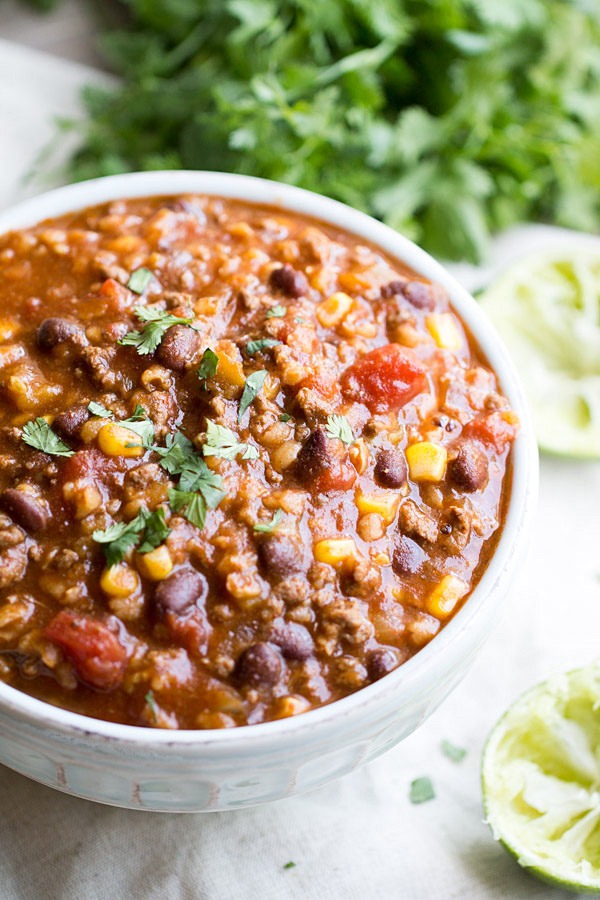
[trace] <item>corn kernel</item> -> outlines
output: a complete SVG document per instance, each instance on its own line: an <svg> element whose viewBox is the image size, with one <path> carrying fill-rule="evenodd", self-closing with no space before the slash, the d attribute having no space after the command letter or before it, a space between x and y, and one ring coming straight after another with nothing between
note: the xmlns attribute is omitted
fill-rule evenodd
<svg viewBox="0 0 600 900"><path fill-rule="evenodd" d="M338 281L342 288L345 290L360 292L367 290L373 286L373 281L366 273L348 272L339 273Z"/></svg>
<svg viewBox="0 0 600 900"><path fill-rule="evenodd" d="M269 400L274 400L278 395L281 386L279 378L271 373L269 373L266 378L261 392L264 397Z"/></svg>
<svg viewBox="0 0 600 900"><path fill-rule="evenodd" d="M229 226L227 230L231 236L245 240L250 240L254 235L254 230L247 222L239 221Z"/></svg>
<svg viewBox="0 0 600 900"><path fill-rule="evenodd" d="M166 578L170 574L173 569L173 562L168 547L163 544L146 553L137 556L137 566L141 576L151 581L160 581Z"/></svg>
<svg viewBox="0 0 600 900"><path fill-rule="evenodd" d="M377 493L357 493L355 500L356 505L359 511L362 515L373 513L380 515L386 525L390 525L393 521L396 515L400 498L400 494L393 492Z"/></svg>
<svg viewBox="0 0 600 900"><path fill-rule="evenodd" d="M426 317L426 327L439 348L455 351L460 349L463 343L462 337L454 319L452 315L448 313L441 314L432 314Z"/></svg>
<svg viewBox="0 0 600 900"><path fill-rule="evenodd" d="M113 422L109 422L102 427L98 433L98 446L107 456L116 457L122 456L128 458L133 458L142 456L145 453L143 445L142 438L134 432L123 426Z"/></svg>
<svg viewBox="0 0 600 900"><path fill-rule="evenodd" d="M336 292L324 300L320 301L317 305L316 310L316 318L323 327L331 328L339 324L344 318L350 310L353 304L352 298L348 295L342 292Z"/></svg>
<svg viewBox="0 0 600 900"><path fill-rule="evenodd" d="M329 564L335 567L341 567L346 561L357 558L357 550L354 540L350 538L329 538L318 541L314 546L314 556L317 561Z"/></svg>
<svg viewBox="0 0 600 900"><path fill-rule="evenodd" d="M100 585L103 591L111 596L125 598L137 591L140 583L139 577L136 571L126 564L120 563L110 567L106 567L101 574Z"/></svg>
<svg viewBox="0 0 600 900"><path fill-rule="evenodd" d="M447 461L447 450L442 446L432 442L420 442L409 445L405 451L411 479L418 481L436 482L444 479Z"/></svg>
<svg viewBox="0 0 600 900"><path fill-rule="evenodd" d="M455 575L450 574L443 577L439 583L433 590L428 598L427 605L429 612L439 618L444 618L452 612L458 602L468 592L468 585Z"/></svg>
<svg viewBox="0 0 600 900"><path fill-rule="evenodd" d="M305 270L310 282L311 286L322 294L326 294L333 290L337 281L337 273L327 266L321 267L309 266Z"/></svg>
<svg viewBox="0 0 600 900"><path fill-rule="evenodd" d="M274 719L280 719L290 717L304 712L311 708L310 702L304 697L297 695L288 695L277 699L275 705L275 712Z"/></svg>

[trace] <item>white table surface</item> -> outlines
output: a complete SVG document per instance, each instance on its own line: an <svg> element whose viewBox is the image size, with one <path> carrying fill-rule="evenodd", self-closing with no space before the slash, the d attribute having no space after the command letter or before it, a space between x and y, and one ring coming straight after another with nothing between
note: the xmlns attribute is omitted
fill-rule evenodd
<svg viewBox="0 0 600 900"><path fill-rule="evenodd" d="M482 818L478 763L487 732L509 703L524 689L550 673L590 662L598 653L600 606L598 501L600 497L600 465L544 459L537 527L519 583L507 598L503 617L465 681L421 729L388 754L338 782L310 794L255 809L217 814L182 816L118 810L75 799L36 784L0 766L0 900L138 900L307 900L499 900L558 900L572 896L542 884L524 873L493 840ZM0 40L0 208L32 189L22 179L53 130L52 116L78 114L77 91L95 73ZM524 230L497 244L495 263L545 237L546 232ZM415 807L407 800L411 779L428 774L434 782L436 799ZM32 16L19 14L20 28L7 29L4 14L12 6L0 0L0 38L7 35L36 42L24 26ZM469 753L461 765L453 764L439 752L443 738L465 747ZM458 269L467 282L475 273Z"/></svg>

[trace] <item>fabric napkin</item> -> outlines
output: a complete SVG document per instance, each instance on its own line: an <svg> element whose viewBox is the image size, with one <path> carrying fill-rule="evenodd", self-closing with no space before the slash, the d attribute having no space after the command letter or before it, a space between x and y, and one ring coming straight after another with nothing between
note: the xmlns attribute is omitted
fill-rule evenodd
<svg viewBox="0 0 600 900"><path fill-rule="evenodd" d="M388 754L338 782L299 797L258 808L224 813L181 816L111 809L64 795L32 782L0 766L0 900L233 900L389 900L558 900L574 896L544 885L524 873L493 840L483 820L479 779L480 754L489 728L521 691L553 672L587 663L597 655L600 614L597 499L600 495L600 465L543 459L540 502L535 531L518 583L507 597L503 616L464 682L421 729ZM22 180L54 132L52 117L77 115L79 86L101 75L0 40L0 208L35 189ZM540 239L540 231L522 230L512 241L498 243L494 265ZM417 806L409 803L410 780L425 775L433 780L436 798ZM440 744L445 739L468 750L463 762L454 763L442 754ZM468 284L479 276L472 269L458 271Z"/></svg>

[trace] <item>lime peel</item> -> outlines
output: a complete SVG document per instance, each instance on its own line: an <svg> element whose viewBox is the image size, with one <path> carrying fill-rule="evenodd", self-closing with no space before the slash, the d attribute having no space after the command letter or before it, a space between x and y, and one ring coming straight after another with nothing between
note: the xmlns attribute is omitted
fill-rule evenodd
<svg viewBox="0 0 600 900"><path fill-rule="evenodd" d="M556 677L533 688L516 701L495 726L484 749L482 768L482 786L486 818L494 836L528 871L545 881L579 892L600 892L600 661L591 666Z"/></svg>
<svg viewBox="0 0 600 900"><path fill-rule="evenodd" d="M480 296L481 305L495 324L510 350L522 380L532 411L540 448L552 453L583 458L600 458L600 242L597 248L587 247L546 250L528 256L513 265Z"/></svg>

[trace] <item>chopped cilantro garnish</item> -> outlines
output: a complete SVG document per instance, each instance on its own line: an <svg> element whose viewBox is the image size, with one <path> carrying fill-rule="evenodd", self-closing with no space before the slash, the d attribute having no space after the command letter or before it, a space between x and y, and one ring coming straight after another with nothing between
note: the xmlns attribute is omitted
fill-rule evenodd
<svg viewBox="0 0 600 900"><path fill-rule="evenodd" d="M152 280L153 274L147 267L141 267L132 273L128 281L127 286L131 291L140 295L144 293Z"/></svg>
<svg viewBox="0 0 600 900"><path fill-rule="evenodd" d="M411 803L416 804L420 804L431 800L435 798L435 792L430 777L424 776L416 779L411 782L409 797Z"/></svg>
<svg viewBox="0 0 600 900"><path fill-rule="evenodd" d="M282 413L279 418L281 422L285 423L291 420L292 416L290 414L286 413Z"/></svg>
<svg viewBox="0 0 600 900"><path fill-rule="evenodd" d="M174 434L169 434L166 439L164 448L155 445L151 448L161 457L160 464L170 475L180 475L184 468L187 462L195 456L196 452L193 444L183 433L178 431Z"/></svg>
<svg viewBox="0 0 600 900"><path fill-rule="evenodd" d="M351 444L354 440L354 438L350 424L345 416L335 414L328 416L326 430L328 437L333 438L339 438L345 444Z"/></svg>
<svg viewBox="0 0 600 900"><path fill-rule="evenodd" d="M237 455L241 454L241 458L246 460L259 458L258 450L255 446L238 441L237 436L228 428L207 420L206 435L206 441L203 447L203 452L205 457L216 456L228 460L233 460Z"/></svg>
<svg viewBox="0 0 600 900"><path fill-rule="evenodd" d="M304 318L297 316L293 318L295 322L301 324L305 324L306 322L306 320Z"/></svg>
<svg viewBox="0 0 600 900"><path fill-rule="evenodd" d="M146 412L142 406L138 404L133 415L129 418L118 422L118 424L128 429L140 437L145 448L151 449L154 439L154 424L151 419L147 416Z"/></svg>
<svg viewBox="0 0 600 900"><path fill-rule="evenodd" d="M145 700L147 704L151 711L155 721L157 721L159 712L157 703L152 690L149 690L145 696Z"/></svg>
<svg viewBox="0 0 600 900"><path fill-rule="evenodd" d="M441 749L443 754L454 763L459 763L464 759L467 754L467 750L454 744L444 739L441 743Z"/></svg>
<svg viewBox="0 0 600 900"><path fill-rule="evenodd" d="M247 377L240 403L238 415L238 420L240 422L248 408L260 392L269 373L265 370L257 370Z"/></svg>
<svg viewBox="0 0 600 900"><path fill-rule="evenodd" d="M137 548L139 553L147 553L154 549L164 542L172 530L166 525L164 509L159 508L150 514L146 520L143 535L143 541Z"/></svg>
<svg viewBox="0 0 600 900"><path fill-rule="evenodd" d="M122 345L135 347L139 355L147 355L155 351L160 344L165 333L171 326L179 324L186 325L191 325L194 319L174 316L156 307L137 306L134 311L138 318L145 323L141 331L133 331L128 333L118 342Z"/></svg>
<svg viewBox="0 0 600 900"><path fill-rule="evenodd" d="M214 377L217 370L219 359L218 355L211 349L207 348L204 352L197 373L200 381L205 383L207 379Z"/></svg>
<svg viewBox="0 0 600 900"><path fill-rule="evenodd" d="M288 861L283 867L284 870L288 870L294 868L297 864L293 861Z"/></svg>
<svg viewBox="0 0 600 900"><path fill-rule="evenodd" d="M50 455L65 457L71 457L75 452L69 448L52 429L48 423L44 418L39 417L24 425L22 432L22 439L25 443L34 448Z"/></svg>
<svg viewBox="0 0 600 900"><path fill-rule="evenodd" d="M272 348L282 343L280 340L268 338L247 342L246 347L246 351L250 356L254 355L260 351Z"/></svg>
<svg viewBox="0 0 600 900"><path fill-rule="evenodd" d="M101 404L95 401L91 401L88 405L87 409L92 415L104 418L109 418L113 416L113 413Z"/></svg>
<svg viewBox="0 0 600 900"><path fill-rule="evenodd" d="M166 524L163 510L159 509L151 512L143 506L136 517L128 523L114 523L106 529L94 531L92 536L95 541L103 545L103 550L108 567L120 563L131 549L138 546L139 552L146 553L158 546L169 536L170 530Z"/></svg>
<svg viewBox="0 0 600 900"><path fill-rule="evenodd" d="M285 316L287 311L286 307L280 304L278 304L269 308L266 313L266 318L281 317Z"/></svg>
<svg viewBox="0 0 600 900"><path fill-rule="evenodd" d="M282 519L282 509L277 509L272 518L271 522L262 523L258 523L253 526L253 530L257 532L270 533L276 530Z"/></svg>
<svg viewBox="0 0 600 900"><path fill-rule="evenodd" d="M178 512L182 511L187 520L198 528L203 530L205 523L207 510L208 506L202 494L194 491L183 491L176 489L169 490L169 501L174 512Z"/></svg>

